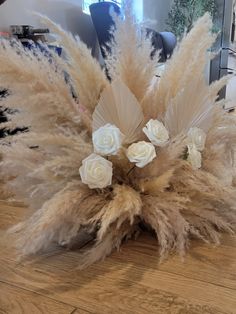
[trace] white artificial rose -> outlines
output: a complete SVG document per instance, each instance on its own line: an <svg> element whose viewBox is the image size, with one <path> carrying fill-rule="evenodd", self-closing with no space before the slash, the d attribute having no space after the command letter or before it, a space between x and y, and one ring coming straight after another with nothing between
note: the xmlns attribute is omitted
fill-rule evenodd
<svg viewBox="0 0 236 314"><path fill-rule="evenodd" d="M111 155L116 155L122 144L122 141L124 136L116 126L109 124L104 125L106 126L101 127L95 131L92 135L92 139L94 147L95 152L102 155L106 156Z"/></svg>
<svg viewBox="0 0 236 314"><path fill-rule="evenodd" d="M192 128L191 127L188 133L188 144L191 144L195 145L198 151L203 151L203 150L205 146L206 139L206 135L204 131L202 129L195 127Z"/></svg>
<svg viewBox="0 0 236 314"><path fill-rule="evenodd" d="M96 154L92 154L82 161L82 165L79 170L82 182L87 185L92 189L99 188L101 189L111 185L112 181L112 163L104 158Z"/></svg>
<svg viewBox="0 0 236 314"><path fill-rule="evenodd" d="M163 147L164 146L166 145L169 139L169 134L163 123L157 120L155 120L151 119L146 125L147 126L143 128L143 131L148 138L154 145Z"/></svg>
<svg viewBox="0 0 236 314"><path fill-rule="evenodd" d="M195 170L201 168L202 158L201 154L198 150L196 146L192 144L191 144L187 146L188 148L188 155L187 159Z"/></svg>
<svg viewBox="0 0 236 314"><path fill-rule="evenodd" d="M137 167L142 168L152 161L156 156L156 153L155 148L152 144L144 141L140 141L142 142L135 143L129 146L126 153L127 157L128 158L130 162L135 163Z"/></svg>

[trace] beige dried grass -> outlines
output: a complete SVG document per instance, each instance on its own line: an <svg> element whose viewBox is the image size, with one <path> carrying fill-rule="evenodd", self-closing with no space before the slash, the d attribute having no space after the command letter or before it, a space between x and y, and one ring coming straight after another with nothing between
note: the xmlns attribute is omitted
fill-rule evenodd
<svg viewBox="0 0 236 314"><path fill-rule="evenodd" d="M96 62L91 59L90 53L81 41L72 37L44 17L44 21L59 33L67 49L69 65L55 56L55 61L51 62L39 51L35 54L25 51L17 44L14 49L5 40L0 47L0 57L4 62L0 72L0 83L10 87L11 95L1 104L18 111L13 115L9 115L9 122L4 126L28 126L28 132L7 137L1 141L0 150L2 157L0 170L7 187L32 208L36 210L32 217L16 226L11 231L16 234L18 247L23 254L34 254L45 250L57 243L70 246L83 231L95 236L92 246L83 254L78 262L82 268L103 258L121 245L123 240L141 232L140 223L155 232L160 248L160 255L162 260L171 252L184 254L192 237L219 244L221 232L233 233L236 228L235 158L236 136L236 117L224 112L217 101L217 93L225 82L225 79L210 86L205 82L204 69L207 58L206 53L215 38L210 34L211 22L207 15L200 19L192 30L184 39L168 63L164 74L152 90L150 84L155 71L155 61L150 60L151 49L149 40L141 37L131 14L127 11L127 20L117 20L112 49L113 56L108 59L107 64L112 79L121 79L134 94L143 107L146 120L151 117L161 119L170 130L171 138L167 146L157 150L157 158L143 169L133 168L125 156L125 148L116 156L109 157L113 164L114 172L112 186L102 190L91 190L80 181L79 170L81 163L93 150L91 138L91 113L99 101L102 91L108 83ZM202 156L202 168L195 171L184 157L186 146L186 133L191 126L199 126L207 132L206 146ZM70 86L65 83L63 72L64 68L69 71L73 85L82 103L77 103L71 95ZM95 81L97 85L93 91L91 86ZM86 64L82 64L85 56L88 57ZM188 67L184 64L190 59Z"/></svg>
<svg viewBox="0 0 236 314"><path fill-rule="evenodd" d="M135 18L131 12L130 7L131 6L130 1L127 1L124 11L125 19L113 15L115 22L115 29L113 33L113 39L109 47L109 51L107 51L106 66L112 80L121 79L135 96L140 103L145 95L146 91L150 86L156 73L159 59L159 54L154 55L152 59L150 57L151 52L153 49L151 41L151 37L147 35L145 31L142 31Z"/></svg>
<svg viewBox="0 0 236 314"><path fill-rule="evenodd" d="M70 77L76 93L78 95L80 103L84 105L88 110L93 111L98 101L101 94L104 89L108 84L106 77L97 60L92 57L90 49L82 42L78 36L73 36L72 34L65 31L58 25L50 20L47 16L39 15L42 23L49 27L51 31L56 33L58 36L58 40L67 54L67 58L68 60L66 69Z"/></svg>

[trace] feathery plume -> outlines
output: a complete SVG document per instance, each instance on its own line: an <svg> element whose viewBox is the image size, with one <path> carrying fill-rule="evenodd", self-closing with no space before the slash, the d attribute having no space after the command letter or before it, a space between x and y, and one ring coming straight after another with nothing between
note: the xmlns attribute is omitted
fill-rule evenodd
<svg viewBox="0 0 236 314"><path fill-rule="evenodd" d="M210 33L211 23L208 14L201 18L183 40L167 64L163 75L156 84L151 85L155 70L156 61L149 59L152 51L149 39L142 37L131 13L127 9L125 19L117 19L112 48L112 56L108 57L107 65L112 81L108 82L99 66L85 46L45 17L43 18L53 31L58 32L67 51L69 63L65 62L52 53L46 55L36 48L31 52L24 49L17 42L13 45L3 40L0 46L0 57L2 61L0 72L0 84L10 88L10 96L0 103L13 111L4 127L27 127L25 132L6 137L0 141L1 162L0 167L1 177L9 191L29 205L36 213L10 230L17 236L18 249L25 255L41 252L56 244L70 248L78 241L83 241L83 234L89 235L90 243L79 256L79 267L85 267L109 255L113 249L119 248L123 241L142 232L143 228L156 235L162 260L175 251L183 256L193 237L206 242L219 244L222 231L231 234L236 231L236 175L235 158L236 136L236 116L224 112L217 98L218 92L227 81L227 77L209 86L205 80L204 71L207 60L207 52L215 37ZM72 96L71 87L65 80L64 71L68 72L79 98L79 104ZM93 135L96 130L96 144ZM184 65L189 60L188 68Z"/></svg>

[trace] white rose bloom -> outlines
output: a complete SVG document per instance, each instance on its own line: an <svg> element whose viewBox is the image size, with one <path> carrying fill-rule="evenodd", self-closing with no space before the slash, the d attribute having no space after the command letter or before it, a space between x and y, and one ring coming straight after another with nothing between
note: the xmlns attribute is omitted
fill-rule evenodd
<svg viewBox="0 0 236 314"><path fill-rule="evenodd" d="M116 126L109 124L104 125L106 126L101 127L95 131L92 135L92 139L94 147L95 152L99 154L107 156L110 155L116 155L122 144L122 141L124 136Z"/></svg>
<svg viewBox="0 0 236 314"><path fill-rule="evenodd" d="M146 125L147 126L143 128L143 131L148 138L154 145L163 147L164 146L166 145L169 139L169 134L163 123L157 120L155 120L151 119Z"/></svg>
<svg viewBox="0 0 236 314"><path fill-rule="evenodd" d="M104 158L100 156L95 154L92 154L82 161L82 165L79 170L82 182L87 185L92 189L99 188L101 189L111 185L112 181L112 163Z"/></svg>
<svg viewBox="0 0 236 314"><path fill-rule="evenodd" d="M192 144L190 145L188 145L188 157L187 159L195 170L201 168L202 157L200 152L198 151L196 146Z"/></svg>
<svg viewBox="0 0 236 314"><path fill-rule="evenodd" d="M155 148L152 144L144 141L140 141L142 142L135 143L129 146L126 153L127 157L128 158L130 162L135 163L137 167L142 168L152 161L156 156L156 153Z"/></svg>
<svg viewBox="0 0 236 314"><path fill-rule="evenodd" d="M206 139L206 135L204 131L202 129L195 127L192 128L191 127L188 133L188 141L191 146L191 144L195 145L198 151L203 151L203 150L205 146Z"/></svg>

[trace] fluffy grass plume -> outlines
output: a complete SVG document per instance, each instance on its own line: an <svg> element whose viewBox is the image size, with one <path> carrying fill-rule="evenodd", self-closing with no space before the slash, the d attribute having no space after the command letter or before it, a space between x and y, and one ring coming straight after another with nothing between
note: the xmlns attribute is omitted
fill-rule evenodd
<svg viewBox="0 0 236 314"><path fill-rule="evenodd" d="M201 18L178 46L167 64L163 75L153 86L152 81L158 61L149 59L152 50L150 42L140 31L130 11L126 11L126 20L116 18L111 54L107 60L107 67L112 80L109 82L88 49L78 38L74 38L44 16L44 21L59 35L67 53L67 60L63 61L53 54L48 61L48 56L36 49L32 52L24 50L19 44L2 41L0 47L1 68L0 73L0 85L10 89L10 96L0 102L3 107L12 109L16 113L9 115L5 128L28 127L28 131L4 138L0 144L1 161L1 177L5 182L5 189L36 211L31 217L11 229L16 234L18 249L25 255L42 252L57 243L69 246L82 232L94 235L94 240L78 262L83 267L102 259L120 246L123 240L142 232L144 226L155 233L160 249L160 255L162 259L172 252L184 254L192 237L218 244L221 232L234 233L236 226L235 159L236 129L235 116L225 113L217 101L217 93L226 82L225 78L208 87L204 75L204 69L209 57L207 53L215 38L210 32L211 22L208 14ZM138 122L134 124L135 140L144 140L144 134L138 130L151 118L161 120L169 130L170 138L167 145L157 149L157 158L144 168L133 167L125 155L127 146L120 150L117 156L108 157L113 164L113 177L111 186L103 189L91 189L81 181L79 169L83 160L93 152L91 132L95 118L104 121L110 117L122 126L134 116L122 103L120 112L118 100L125 101L130 98L140 112ZM192 127L201 128L206 134L206 142L202 157L201 169L194 169L185 157L188 130ZM65 80L64 70L70 75L69 85ZM109 109L109 100L113 111L105 115L101 113ZM73 99L71 89L75 91L78 98ZM92 116L95 108L96 114Z"/></svg>

